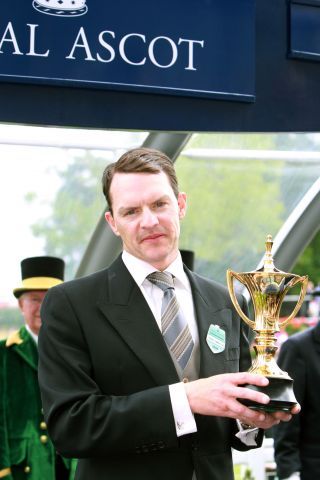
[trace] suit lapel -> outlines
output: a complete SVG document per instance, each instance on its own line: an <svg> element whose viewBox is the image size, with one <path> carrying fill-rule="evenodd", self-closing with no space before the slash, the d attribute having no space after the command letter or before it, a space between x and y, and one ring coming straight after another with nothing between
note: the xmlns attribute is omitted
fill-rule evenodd
<svg viewBox="0 0 320 480"><path fill-rule="evenodd" d="M206 339L210 325L216 325L223 329L226 332L230 331L232 318L231 310L224 308L217 308L217 304L213 289L210 290L210 296L205 294L206 293L201 286L197 276L196 277L193 273L186 269L187 274L191 285L199 334L201 356L200 365L200 376L201 378L219 374L226 371L225 353L214 354L209 347ZM226 339L226 347L227 345L228 339Z"/></svg>
<svg viewBox="0 0 320 480"><path fill-rule="evenodd" d="M165 343L151 311L139 288L134 281L120 258L108 269L108 283L107 292L103 292L98 303L98 306L108 320L149 372L157 384L162 385L179 381L177 373Z"/></svg>
<svg viewBox="0 0 320 480"><path fill-rule="evenodd" d="M110 322L132 351L138 357L154 379L156 383L160 385L178 382L179 378L169 352L167 348L151 311L139 288L136 284L123 263L120 256L107 271L108 278L106 288L101 292L98 306L106 318ZM200 366L200 376L205 377L222 373L226 370L225 352L214 354L208 346L206 339L210 324L217 325L227 332L231 332L232 313L230 309L217 307L217 300L212 287L209 294L198 276L186 269L191 286L199 333L201 357Z"/></svg>
<svg viewBox="0 0 320 480"><path fill-rule="evenodd" d="M38 352L35 343L24 326L19 331L16 339L20 338L20 341L17 341L15 343L12 343L12 348L16 354L20 356L31 368L37 371L38 357Z"/></svg>

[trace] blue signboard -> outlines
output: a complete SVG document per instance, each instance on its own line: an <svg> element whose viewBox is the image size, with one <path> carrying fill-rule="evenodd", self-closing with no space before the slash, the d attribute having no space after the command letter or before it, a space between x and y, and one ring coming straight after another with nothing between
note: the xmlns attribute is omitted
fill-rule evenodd
<svg viewBox="0 0 320 480"><path fill-rule="evenodd" d="M124 90L247 101L254 101L254 73L255 13L253 0L162 0L158 2L125 0L10 0L1 4L0 27L0 80L8 82L37 83Z"/></svg>
<svg viewBox="0 0 320 480"><path fill-rule="evenodd" d="M299 58L320 61L320 2L313 0L305 1L295 1L290 4L290 56L294 58Z"/></svg>

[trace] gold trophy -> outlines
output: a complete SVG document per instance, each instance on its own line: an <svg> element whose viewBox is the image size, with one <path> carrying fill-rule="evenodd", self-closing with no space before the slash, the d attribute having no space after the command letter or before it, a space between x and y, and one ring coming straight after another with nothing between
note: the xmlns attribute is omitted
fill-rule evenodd
<svg viewBox="0 0 320 480"><path fill-rule="evenodd" d="M281 271L275 268L271 251L273 243L271 235L267 235L266 250L263 267L257 270L243 273L237 273L229 269L227 273L227 284L232 301L239 315L256 334L254 348L256 355L249 372L261 374L268 378L269 384L263 388L252 385L246 385L246 387L263 392L269 396L271 400L267 406L248 400L241 400L242 403L253 409L271 412L280 410L289 411L297 403L293 390L293 381L287 372L282 371L276 363L275 356L277 350L275 333L292 320L301 308L306 292L308 280L308 276L301 276ZM253 304L255 320L251 320L242 310L235 295L234 286L234 279L236 279L248 289ZM279 316L283 300L288 291L297 284L301 284L299 299L292 312L287 318L280 320Z"/></svg>

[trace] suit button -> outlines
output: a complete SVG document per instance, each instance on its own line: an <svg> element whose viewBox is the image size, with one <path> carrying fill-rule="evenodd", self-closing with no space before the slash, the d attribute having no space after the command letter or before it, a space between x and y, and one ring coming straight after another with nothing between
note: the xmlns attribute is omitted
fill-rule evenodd
<svg viewBox="0 0 320 480"><path fill-rule="evenodd" d="M190 380L186 377L184 377L182 381L184 383L188 383L189 381Z"/></svg>
<svg viewBox="0 0 320 480"><path fill-rule="evenodd" d="M40 429L42 430L46 430L47 428L47 426L45 422L41 422L40 425Z"/></svg>
<svg viewBox="0 0 320 480"><path fill-rule="evenodd" d="M28 473L27 474L31 472L31 467L29 466L25 466L24 471L24 473Z"/></svg>
<svg viewBox="0 0 320 480"><path fill-rule="evenodd" d="M41 435L40 438L40 440L42 444L46 444L48 441L48 436L46 435Z"/></svg>

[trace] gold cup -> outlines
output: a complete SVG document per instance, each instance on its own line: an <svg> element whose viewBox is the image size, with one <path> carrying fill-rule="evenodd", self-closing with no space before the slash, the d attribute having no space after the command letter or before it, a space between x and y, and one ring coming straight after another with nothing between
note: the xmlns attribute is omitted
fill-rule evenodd
<svg viewBox="0 0 320 480"><path fill-rule="evenodd" d="M264 405L247 400L241 400L242 403L253 409L271 412L280 410L289 411L297 402L294 395L292 378L277 365L275 355L277 350L275 334L295 317L302 305L306 292L308 280L308 276L301 276L281 271L275 268L271 251L273 243L271 235L267 235L266 248L263 267L254 271L237 273L229 269L227 271L227 284L232 301L239 315L256 334L254 348L256 355L249 372L263 375L268 378L269 384L265 387L259 387L252 385L246 385L246 387L266 393L271 399L268 405ZM253 304L255 320L251 320L241 309L234 291L234 279L236 279L248 289ZM299 299L292 312L287 318L280 320L279 316L283 300L288 291L297 284L301 284Z"/></svg>

